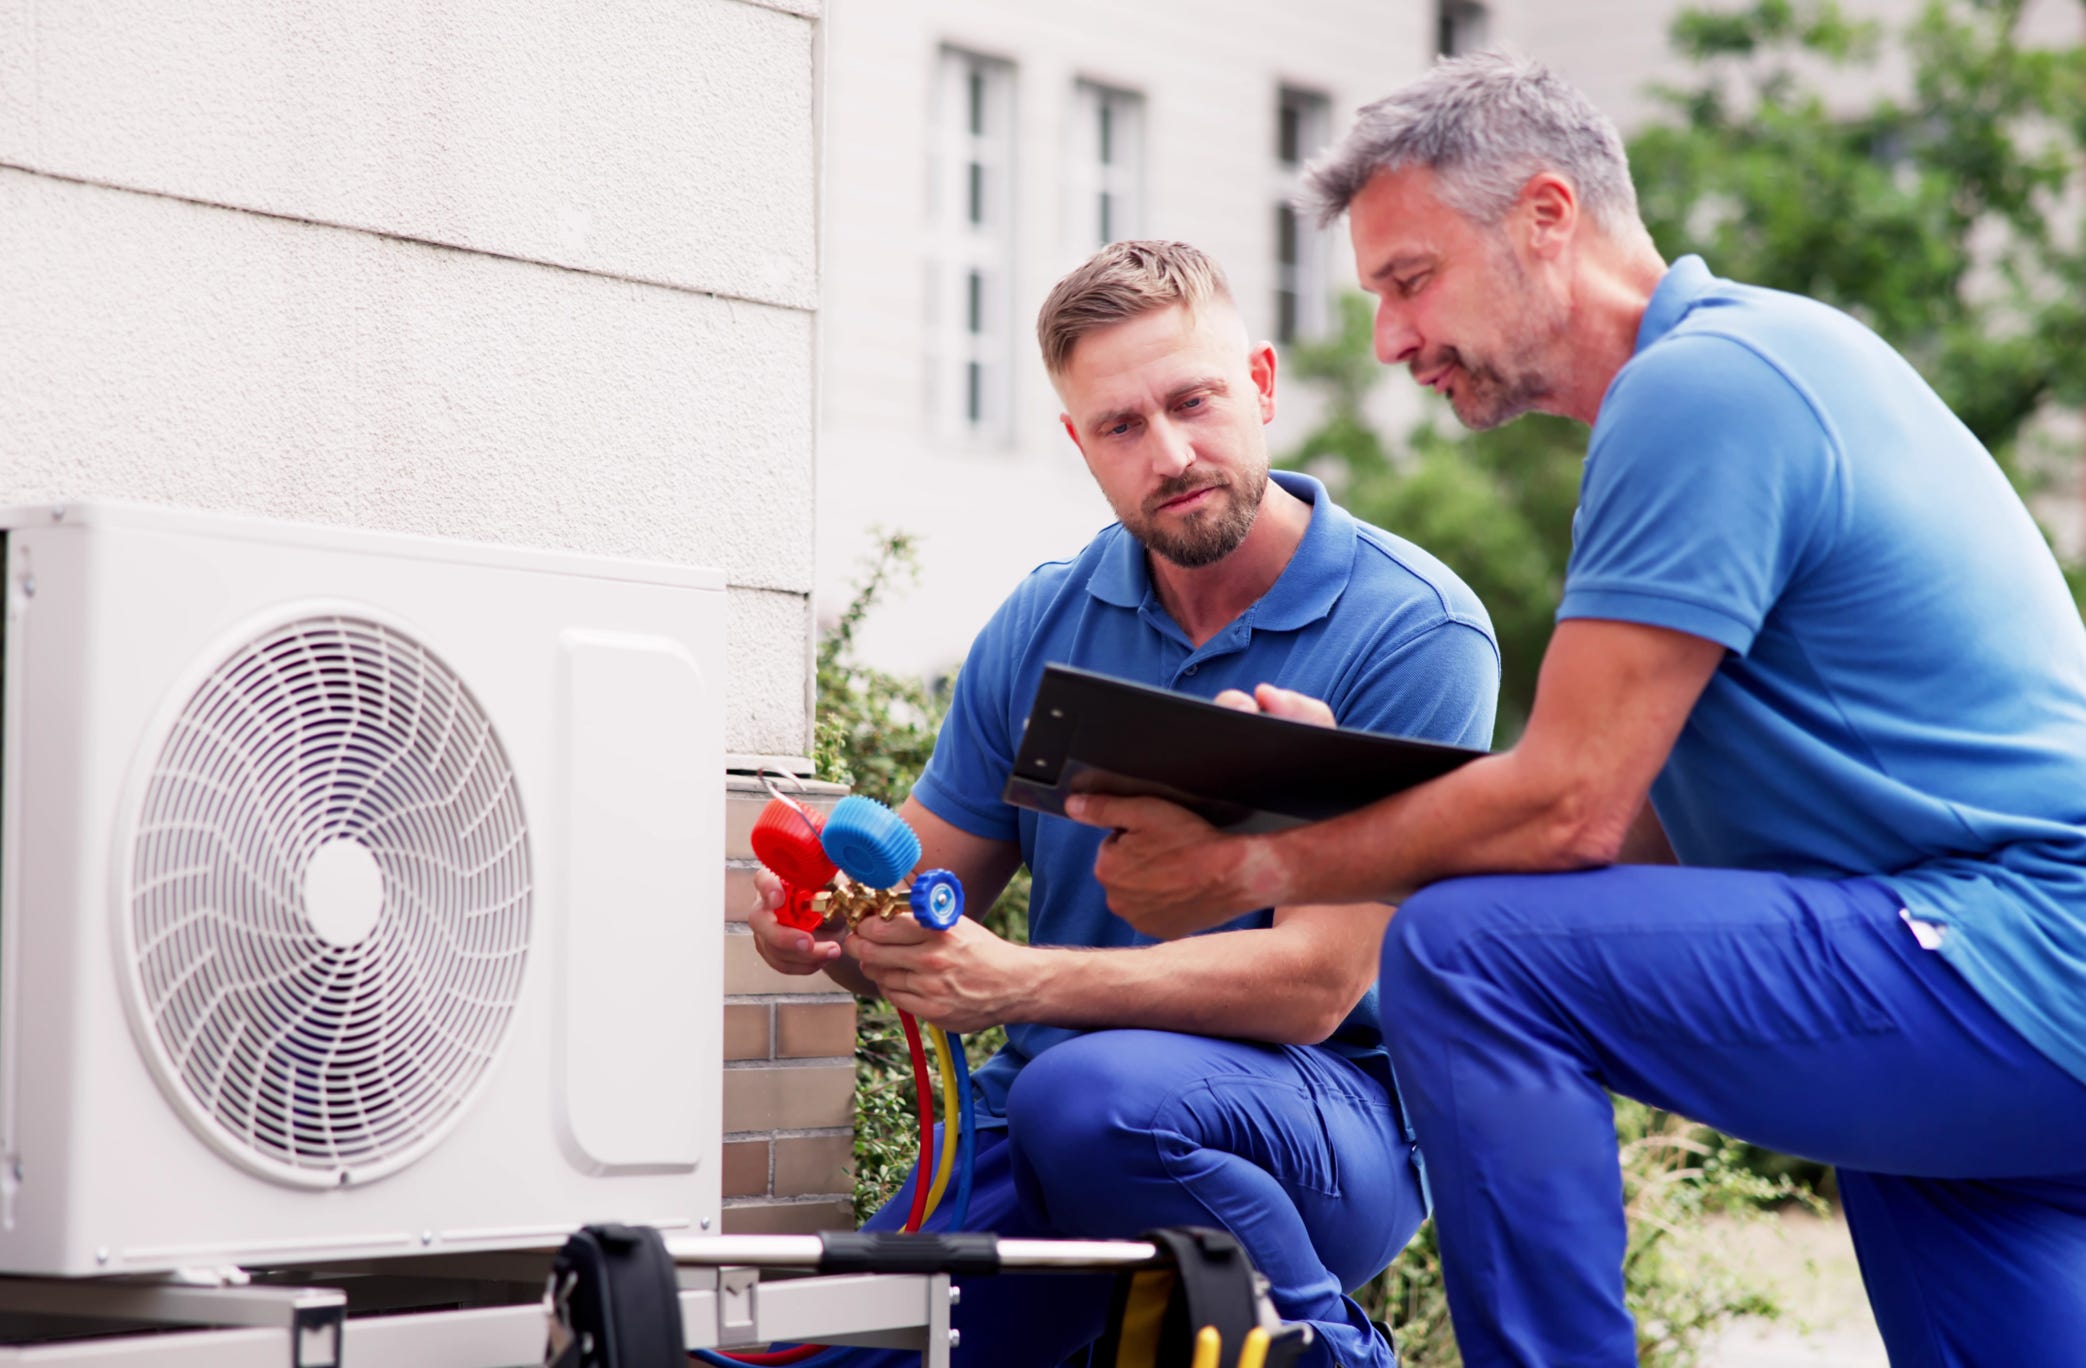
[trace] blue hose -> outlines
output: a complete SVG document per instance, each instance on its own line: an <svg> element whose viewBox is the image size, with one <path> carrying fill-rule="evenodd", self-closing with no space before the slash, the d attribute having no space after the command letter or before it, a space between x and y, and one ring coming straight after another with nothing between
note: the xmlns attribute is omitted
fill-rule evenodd
<svg viewBox="0 0 2086 1368"><path fill-rule="evenodd" d="M955 1208L945 1229L952 1232L965 1231L971 1197L975 1158L975 1119L969 1068L961 1036L947 1032L947 1038L957 1079L959 1107L959 1146L957 1186L954 1200Z"/></svg>

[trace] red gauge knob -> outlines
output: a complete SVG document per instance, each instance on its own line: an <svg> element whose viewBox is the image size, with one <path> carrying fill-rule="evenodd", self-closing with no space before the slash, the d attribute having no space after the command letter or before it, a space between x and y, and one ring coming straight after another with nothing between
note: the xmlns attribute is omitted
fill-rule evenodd
<svg viewBox="0 0 2086 1368"><path fill-rule="evenodd" d="M822 889L832 880L838 869L820 845L824 820L816 813L779 798L771 798L754 824L750 838L753 851L759 862L789 885L811 891Z"/></svg>
<svg viewBox="0 0 2086 1368"><path fill-rule="evenodd" d="M784 903L775 911L778 922L793 929L813 932L823 923L824 917L814 904L818 890L801 887L785 882L783 887Z"/></svg>

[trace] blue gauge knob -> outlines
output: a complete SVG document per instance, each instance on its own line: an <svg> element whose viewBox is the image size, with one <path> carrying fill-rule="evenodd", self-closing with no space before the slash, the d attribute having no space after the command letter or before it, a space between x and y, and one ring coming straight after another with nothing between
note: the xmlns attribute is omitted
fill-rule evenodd
<svg viewBox="0 0 2086 1368"><path fill-rule="evenodd" d="M909 893L910 909L915 918L923 925L938 931L946 931L961 917L964 909L964 897L961 882L952 872L942 869L925 870L915 878Z"/></svg>
<svg viewBox="0 0 2086 1368"><path fill-rule="evenodd" d="M896 886L919 861L922 848L917 837L899 815L873 799L858 795L842 799L827 817L820 841L828 857L856 883L874 889Z"/></svg>

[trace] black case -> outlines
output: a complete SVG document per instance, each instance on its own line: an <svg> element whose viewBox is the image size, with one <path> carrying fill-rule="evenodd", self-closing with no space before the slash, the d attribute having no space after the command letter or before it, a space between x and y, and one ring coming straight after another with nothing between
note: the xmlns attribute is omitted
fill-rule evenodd
<svg viewBox="0 0 2086 1368"><path fill-rule="evenodd" d="M1171 1257L1169 1265L1122 1273L1115 1282L1107 1326L1091 1357L1092 1368L1187 1368L1194 1362L1195 1337L1203 1326L1215 1329L1220 1339L1218 1368L1235 1368L1248 1333L1260 1323L1262 1297L1253 1268L1240 1244L1227 1232L1211 1228L1176 1227L1147 1231L1141 1238L1154 1242ZM1290 1368L1310 1343L1305 1326L1288 1324L1272 1331L1263 1368Z"/></svg>
<svg viewBox="0 0 2086 1368"><path fill-rule="evenodd" d="M674 1264L657 1229L600 1223L585 1227L568 1238L554 1260L548 1286L550 1325L544 1363L547 1368L686 1368L687 1358Z"/></svg>

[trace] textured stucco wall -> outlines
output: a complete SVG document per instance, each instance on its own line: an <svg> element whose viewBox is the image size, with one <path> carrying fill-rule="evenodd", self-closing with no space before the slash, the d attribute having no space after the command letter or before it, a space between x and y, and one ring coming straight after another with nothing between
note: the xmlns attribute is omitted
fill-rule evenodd
<svg viewBox="0 0 2086 1368"><path fill-rule="evenodd" d="M808 746L816 220L813 69L818 4L718 0L501 6L486 0L373 0L342 11L283 3L51 5L0 0L0 500L100 496L724 567L730 580L731 750L748 754L803 754Z"/></svg>

